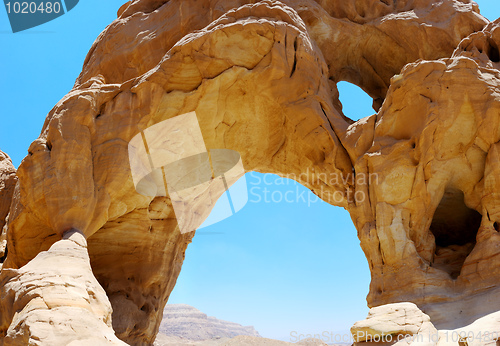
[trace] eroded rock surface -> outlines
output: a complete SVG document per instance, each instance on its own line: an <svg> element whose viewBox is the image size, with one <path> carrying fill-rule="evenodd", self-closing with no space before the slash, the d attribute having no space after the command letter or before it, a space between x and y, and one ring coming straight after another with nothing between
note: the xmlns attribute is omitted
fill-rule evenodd
<svg viewBox="0 0 500 346"><path fill-rule="evenodd" d="M9 156L1 151L0 152L0 266L7 256L7 228L5 226L15 188L17 181L16 170Z"/></svg>
<svg viewBox="0 0 500 346"><path fill-rule="evenodd" d="M354 340L354 346L384 345L399 346L485 346L498 346L497 340L499 336L500 312L488 314L471 323L456 329L449 329L437 330L430 320L429 316L425 314L413 303L394 303L372 308L365 320L357 322L351 329Z"/></svg>
<svg viewBox="0 0 500 346"><path fill-rule="evenodd" d="M362 345L369 342L386 343L395 343L397 342L411 344L416 341L420 344L435 345L439 338L432 342L432 336L438 336L438 331L431 322L429 316L425 315L414 303L394 303L372 308L369 313L366 319L358 322L350 329L355 341L354 345Z"/></svg>
<svg viewBox="0 0 500 346"><path fill-rule="evenodd" d="M373 275L368 300L370 306L406 301L414 302L440 327L453 322L444 311L455 313L466 303L460 323L469 323L496 308L494 304L479 304L480 299L498 303L500 235L498 164L500 80L498 67L499 22L490 23L478 13L477 5L469 0L345 1L290 0L286 1L204 0L137 0L120 7L117 19L100 34L90 51L72 91L61 100L48 115L39 138L33 142L17 173L20 180L11 205L7 234L9 251L1 274L14 273L3 284L2 295L27 269L34 270L32 262L60 241L67 230L76 229L86 237L93 272L113 307L112 326L118 337L130 344L151 344L159 328L162 312L180 271L186 248L195 232L180 233L169 197L145 197L135 191L128 161L127 142L148 127L181 114L195 111L207 149L230 149L240 153L245 169L294 177L327 202L349 209ZM335 83L344 79L362 87L374 100L375 115L355 122L343 115ZM200 196L193 218L204 216L218 196L207 192ZM5 335L12 326L12 314L4 314L1 333ZM375 181L356 179L365 176L375 176Z"/></svg>
<svg viewBox="0 0 500 346"><path fill-rule="evenodd" d="M71 230L64 234L63 238L52 245L49 250L40 252L33 260L20 269L3 269L0 275L0 284L2 288L2 298L0 302L0 315L1 345L127 345L116 337L111 324L111 306L105 292L94 277L91 269L84 236L80 232Z"/></svg>
<svg viewBox="0 0 500 346"><path fill-rule="evenodd" d="M400 301L410 301L419 305L441 327L450 327L449 316L442 311L461 313L462 309L472 320L483 313L496 311L497 307L485 302L499 301L498 282L500 275L498 268L500 246L497 173L500 132L500 101L499 97L500 73L496 62L486 62L486 53L479 54L475 45L466 43L486 35L493 46L498 45L493 34L498 32L498 22L488 25L483 32L474 34L462 42L451 58L432 61L422 61L406 65L400 74L394 76L383 106L377 115L351 125L347 135L353 138L366 136L366 128L374 128L373 137L365 141L366 152L358 157L354 166L357 173L368 172L377 174L378 184L364 187L370 203L361 203L351 210L361 240L361 244L369 260L372 278L368 303L373 306Z"/></svg>

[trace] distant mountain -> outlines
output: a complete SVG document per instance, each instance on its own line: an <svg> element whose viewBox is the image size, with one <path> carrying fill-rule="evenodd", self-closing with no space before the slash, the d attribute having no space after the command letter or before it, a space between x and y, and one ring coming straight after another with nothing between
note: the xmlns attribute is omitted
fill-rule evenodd
<svg viewBox="0 0 500 346"><path fill-rule="evenodd" d="M191 306L183 304L168 304L164 310L164 314L154 346L292 346L296 345L305 346L348 346L346 345L328 345L320 340L316 339L309 339L293 344L288 342L263 338L259 334L252 326L243 326L236 323L220 320L214 317L208 316L197 309Z"/></svg>
<svg viewBox="0 0 500 346"><path fill-rule="evenodd" d="M257 337L261 337L253 326L243 326L236 323L220 320L214 317L208 316L194 307L184 304L168 304L165 309L163 319L160 326L159 332L169 337L174 337L194 341L208 340L226 338L232 338L236 336L241 335Z"/></svg>
<svg viewBox="0 0 500 346"><path fill-rule="evenodd" d="M168 337L160 333L153 346L348 346L347 344L329 345L317 339L310 339L304 340L298 343L292 343L259 337L241 335L230 339L226 338L198 341L188 341L188 340L175 337Z"/></svg>

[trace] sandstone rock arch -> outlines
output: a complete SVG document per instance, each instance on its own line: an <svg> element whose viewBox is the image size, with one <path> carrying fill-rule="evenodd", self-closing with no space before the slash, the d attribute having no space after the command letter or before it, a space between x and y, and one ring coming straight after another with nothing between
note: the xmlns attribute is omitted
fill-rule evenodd
<svg viewBox="0 0 500 346"><path fill-rule="evenodd" d="M85 237L93 272L110 301L87 289L90 308L105 330L111 325L119 338L131 344L151 343L157 331L163 308L179 274L186 248L194 233L180 234L168 197L148 198L135 193L128 165L127 144L132 137L149 126L180 114L196 111L207 148L226 148L240 152L246 169L282 175L308 173L300 182L326 201L349 210L373 275L367 304L373 306L402 301L415 302L439 324L450 322L441 312L444 307L453 310L457 301L471 301L466 320L488 312L488 306L477 309L476 298L496 300L498 244L497 178L499 126L498 22L490 23L479 14L475 3L467 0L349 1L223 1L137 0L120 7L118 18L96 39L72 91L57 104L48 115L39 138L29 147L29 154L17 171L18 182L10 206L7 236L8 255L2 267L2 290L11 295L1 301L0 334L8 342L27 341L36 333L29 316L44 314L37 321L50 319L51 304L39 305L14 297L14 285L40 253L58 253L60 239L84 246L77 233ZM377 115L354 122L342 113L335 84L342 79L357 84L373 98ZM379 184L333 183L324 177L354 174L379 174ZM450 216L457 207L467 212L464 223L470 222L455 239L448 237ZM355 203L347 197L358 190L369 197L366 203ZM105 306L110 303L113 309L112 320Z"/></svg>

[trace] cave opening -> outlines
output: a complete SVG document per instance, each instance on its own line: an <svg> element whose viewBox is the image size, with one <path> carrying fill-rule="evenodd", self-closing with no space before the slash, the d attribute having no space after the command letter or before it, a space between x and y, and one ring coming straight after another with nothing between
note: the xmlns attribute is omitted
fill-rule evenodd
<svg viewBox="0 0 500 346"><path fill-rule="evenodd" d="M430 230L434 236L436 247L432 266L448 273L452 279L456 279L459 275L467 256L471 253L476 243L476 237L481 223L482 215L475 210L467 207L464 201L464 193L458 189L448 188L444 193L440 203L435 212L431 223Z"/></svg>
<svg viewBox="0 0 500 346"><path fill-rule="evenodd" d="M496 63L500 62L500 52L498 47L494 41L490 39L489 41L490 45L490 50L489 48L488 55L489 57L492 62Z"/></svg>

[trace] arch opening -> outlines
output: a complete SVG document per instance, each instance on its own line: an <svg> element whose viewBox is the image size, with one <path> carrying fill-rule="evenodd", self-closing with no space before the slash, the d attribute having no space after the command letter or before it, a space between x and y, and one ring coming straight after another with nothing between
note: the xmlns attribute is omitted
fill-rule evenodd
<svg viewBox="0 0 500 346"><path fill-rule="evenodd" d="M264 337L290 342L294 341L292 332L315 335L328 331L339 335L347 334L353 323L364 318L368 311L365 300L369 288L370 274L367 261L360 247L356 231L348 213L344 209L332 206L321 200L308 189L295 181L274 175L251 172L245 175L248 188L248 202L241 211L217 223L198 230L187 250L183 266L168 303L173 304L188 304L210 316L247 326L251 325Z"/></svg>

